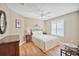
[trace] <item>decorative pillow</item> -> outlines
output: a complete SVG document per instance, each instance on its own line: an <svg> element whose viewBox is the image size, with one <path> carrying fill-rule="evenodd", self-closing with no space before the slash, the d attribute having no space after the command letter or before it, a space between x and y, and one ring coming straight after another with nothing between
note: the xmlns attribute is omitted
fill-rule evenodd
<svg viewBox="0 0 79 59"><path fill-rule="evenodd" d="M32 31L33 35L40 35L44 33L41 31Z"/></svg>

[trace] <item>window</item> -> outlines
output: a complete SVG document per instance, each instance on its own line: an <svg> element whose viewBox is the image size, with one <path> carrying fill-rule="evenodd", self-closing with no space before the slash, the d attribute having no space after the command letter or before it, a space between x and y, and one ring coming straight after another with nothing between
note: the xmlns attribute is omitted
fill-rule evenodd
<svg viewBox="0 0 79 59"><path fill-rule="evenodd" d="M64 20L58 20L60 21L52 22L51 27L51 34L54 35L60 36L64 36Z"/></svg>
<svg viewBox="0 0 79 59"><path fill-rule="evenodd" d="M53 23L52 26L52 34L55 35L56 35L56 23Z"/></svg>

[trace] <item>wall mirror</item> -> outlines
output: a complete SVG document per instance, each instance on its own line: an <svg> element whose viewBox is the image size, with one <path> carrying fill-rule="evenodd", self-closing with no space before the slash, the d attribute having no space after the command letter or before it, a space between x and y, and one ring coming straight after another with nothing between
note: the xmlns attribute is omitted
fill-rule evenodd
<svg viewBox="0 0 79 59"><path fill-rule="evenodd" d="M0 10L0 34L4 34L6 30L7 23L6 19L6 15L5 12Z"/></svg>

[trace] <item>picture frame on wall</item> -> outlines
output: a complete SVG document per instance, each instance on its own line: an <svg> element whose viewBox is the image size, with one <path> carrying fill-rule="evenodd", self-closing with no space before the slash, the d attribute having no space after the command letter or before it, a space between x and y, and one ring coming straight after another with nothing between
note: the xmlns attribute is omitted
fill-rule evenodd
<svg viewBox="0 0 79 59"><path fill-rule="evenodd" d="M21 23L20 19L16 19L15 23L16 27L16 28L20 28L21 27Z"/></svg>

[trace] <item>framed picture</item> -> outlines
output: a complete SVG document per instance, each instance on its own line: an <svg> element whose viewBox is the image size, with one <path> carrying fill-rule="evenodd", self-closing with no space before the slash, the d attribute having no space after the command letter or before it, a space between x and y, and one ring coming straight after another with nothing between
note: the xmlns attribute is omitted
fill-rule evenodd
<svg viewBox="0 0 79 59"><path fill-rule="evenodd" d="M15 24L16 22L15 26L16 24L16 28L20 28L21 27L21 23L20 19L16 19Z"/></svg>

